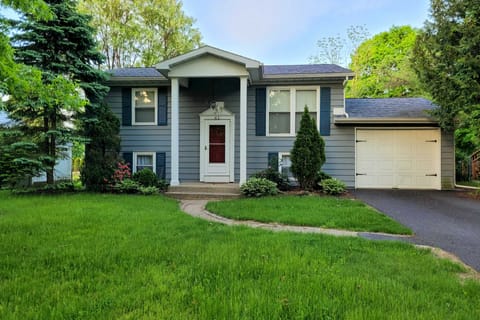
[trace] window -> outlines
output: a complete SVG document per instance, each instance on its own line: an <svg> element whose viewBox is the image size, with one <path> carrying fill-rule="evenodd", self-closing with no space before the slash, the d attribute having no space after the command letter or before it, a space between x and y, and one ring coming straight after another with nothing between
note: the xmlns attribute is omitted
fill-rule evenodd
<svg viewBox="0 0 480 320"><path fill-rule="evenodd" d="M153 152L135 152L133 156L133 171L134 173L146 168L151 170L156 173L155 166L156 160L155 153Z"/></svg>
<svg viewBox="0 0 480 320"><path fill-rule="evenodd" d="M133 107L132 110L132 114L133 124L138 125L156 125L157 121L157 88L132 88L132 96L133 100L132 103Z"/></svg>
<svg viewBox="0 0 480 320"><path fill-rule="evenodd" d="M280 152L278 156L278 167L279 172L287 176L290 181L295 181L295 179L292 174L290 169L291 165L290 153Z"/></svg>
<svg viewBox="0 0 480 320"><path fill-rule="evenodd" d="M289 135L293 136L299 130L301 118L306 105L311 115L316 121L318 126L319 121L318 117L319 101L319 87L277 87L277 88L268 88L267 109L268 114L267 121L268 134L271 136L282 136Z"/></svg>

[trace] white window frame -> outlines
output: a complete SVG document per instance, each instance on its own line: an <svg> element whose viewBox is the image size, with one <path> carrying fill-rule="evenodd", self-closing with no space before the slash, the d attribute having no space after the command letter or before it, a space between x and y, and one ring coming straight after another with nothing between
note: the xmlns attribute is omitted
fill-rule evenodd
<svg viewBox="0 0 480 320"><path fill-rule="evenodd" d="M316 121L317 129L321 128L320 127L320 86L276 86L274 87L268 87L266 91L266 135L276 137L292 137L296 136L295 128L296 100L296 91L309 90L316 90ZM270 113L270 102L269 95L272 90L290 90L290 133L270 133L269 125ZM308 110L311 112L313 110Z"/></svg>
<svg viewBox="0 0 480 320"><path fill-rule="evenodd" d="M132 88L132 125L157 125L158 115L158 89L156 88ZM154 91L154 121L152 122L137 122L136 120L135 113L136 108L135 97L135 93L139 91Z"/></svg>
<svg viewBox="0 0 480 320"><path fill-rule="evenodd" d="M136 173L137 172L137 168L138 156L152 156L152 168L154 173L156 174L156 153L154 152L133 152L133 168L132 173Z"/></svg>
<svg viewBox="0 0 480 320"><path fill-rule="evenodd" d="M277 156L278 162L278 171L281 175L282 173L282 165L283 157L287 156L290 158L290 162L291 160L290 152L278 152L278 158ZM289 181L293 182L297 180L292 176L293 177L288 177Z"/></svg>

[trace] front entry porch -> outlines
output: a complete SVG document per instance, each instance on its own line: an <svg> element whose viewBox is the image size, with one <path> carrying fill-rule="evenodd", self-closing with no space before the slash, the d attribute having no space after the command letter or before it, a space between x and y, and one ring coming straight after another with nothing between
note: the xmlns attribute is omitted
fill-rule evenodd
<svg viewBox="0 0 480 320"><path fill-rule="evenodd" d="M173 198L181 200L210 200L229 199L233 199L241 197L240 189L238 183L212 183L190 182L186 182L176 186L170 186L166 195Z"/></svg>
<svg viewBox="0 0 480 320"><path fill-rule="evenodd" d="M238 97L236 104L239 110L234 112L238 117L237 138L234 131L232 131L235 119L228 120L221 117L214 118L219 123L204 121L202 126L203 134L201 138L200 163L200 181L211 182L231 182L235 180L234 163L238 161L237 181L241 183L245 182L247 177L247 90L249 78L258 77L258 69L262 63L212 47L205 46L186 54L162 62L155 67L170 81L171 87L171 173L170 186L177 186L181 183L180 178L182 174L180 164L180 133L185 125L180 119L180 110L183 109L181 92L189 87L189 82L193 79L224 79L233 78L238 79L239 85L236 90ZM234 139L238 139L238 154L229 151L233 146Z"/></svg>

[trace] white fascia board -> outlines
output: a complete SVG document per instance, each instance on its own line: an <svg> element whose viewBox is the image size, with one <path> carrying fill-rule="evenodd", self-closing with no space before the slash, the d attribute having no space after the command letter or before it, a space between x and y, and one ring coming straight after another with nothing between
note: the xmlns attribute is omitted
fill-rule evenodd
<svg viewBox="0 0 480 320"><path fill-rule="evenodd" d="M295 78L293 79L302 78L306 79L311 78L347 78L352 79L355 75L355 73L310 73L308 74L283 74L267 75L263 75L263 79L290 79Z"/></svg>
<svg viewBox="0 0 480 320"><path fill-rule="evenodd" d="M438 122L433 119L429 118L334 118L334 123L337 124L438 124Z"/></svg>
<svg viewBox="0 0 480 320"><path fill-rule="evenodd" d="M238 55L230 52L213 47L209 46L204 46L197 49L171 59L166 60L154 66L158 69L161 70L169 71L173 66L206 54L211 54L217 56L221 58L235 62L245 65L246 68L258 68L262 65L261 62Z"/></svg>

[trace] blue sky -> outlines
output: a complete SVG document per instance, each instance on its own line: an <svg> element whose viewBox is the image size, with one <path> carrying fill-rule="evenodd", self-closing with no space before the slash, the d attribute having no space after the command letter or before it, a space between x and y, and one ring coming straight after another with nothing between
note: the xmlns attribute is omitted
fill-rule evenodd
<svg viewBox="0 0 480 320"><path fill-rule="evenodd" d="M421 28L424 22L429 16L429 0L200 0L183 0L183 7L186 14L196 19L196 24L203 36L203 43L259 60L265 64L297 64L308 63L308 57L316 54L317 40L326 37L339 35L346 38L346 31L349 26L356 25L365 25L371 35L388 30L393 26L408 25L417 28Z"/></svg>
<svg viewBox="0 0 480 320"><path fill-rule="evenodd" d="M197 20L195 24L202 34L204 43L254 59L258 60L266 64L300 64L309 63L308 58L317 52L317 40L326 37L339 35L345 39L348 26L364 25L372 35L389 30L392 26L409 25L416 28L421 28L425 20L429 18L429 6L430 0L182 0L184 12ZM4 9L0 8L0 13L9 15Z"/></svg>

